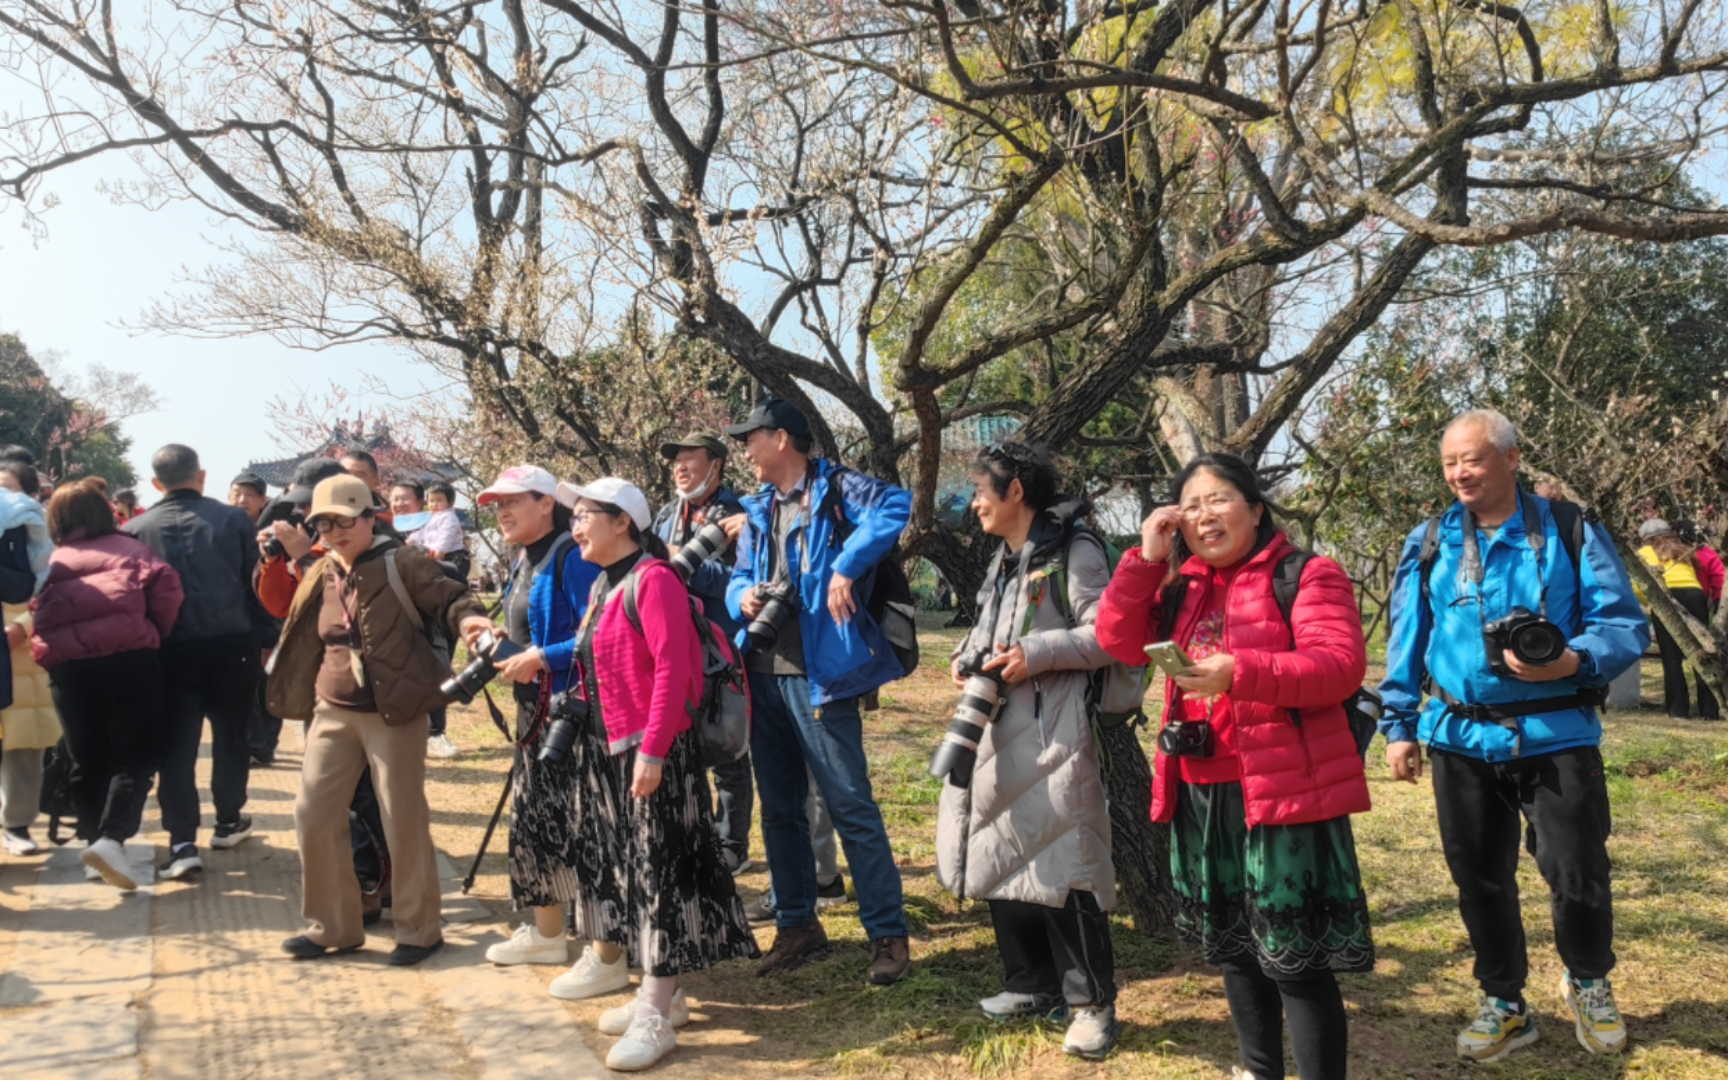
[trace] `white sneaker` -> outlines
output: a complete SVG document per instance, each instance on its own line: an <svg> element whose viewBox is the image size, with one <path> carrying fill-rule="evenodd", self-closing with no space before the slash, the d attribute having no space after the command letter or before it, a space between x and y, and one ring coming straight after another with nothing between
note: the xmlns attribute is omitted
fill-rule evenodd
<svg viewBox="0 0 1728 1080"><path fill-rule="evenodd" d="M1066 1053L1089 1060L1101 1060L1108 1055L1116 1043L1119 1031L1113 1005L1099 1006L1084 1006L1074 1010L1074 1018L1066 1034L1064 1048Z"/></svg>
<svg viewBox="0 0 1728 1080"><path fill-rule="evenodd" d="M10 829L0 830L0 842L7 853L19 857L27 857L36 855L41 852L41 847L26 831L22 834L16 833Z"/></svg>
<svg viewBox="0 0 1728 1080"><path fill-rule="evenodd" d="M92 868L109 884L126 891L134 890L144 883L140 873L127 856L122 845L112 839L104 837L94 842L81 853L81 862L88 867Z"/></svg>
<svg viewBox="0 0 1728 1080"><path fill-rule="evenodd" d="M429 737L427 743L427 756L437 759L448 759L456 757L460 752L445 734L440 733Z"/></svg>
<svg viewBox="0 0 1728 1080"><path fill-rule="evenodd" d="M617 1071L639 1071L650 1068L677 1047L677 1035L672 1026L647 1002L638 1002L636 1014L622 1038L610 1050L604 1062L608 1068Z"/></svg>
<svg viewBox="0 0 1728 1080"><path fill-rule="evenodd" d="M628 964L625 956L622 952L616 962L611 964L601 961L591 944L585 947L582 954L569 971L555 978L549 986L551 996L564 1000L581 1000L625 989L630 984Z"/></svg>
<svg viewBox="0 0 1728 1080"><path fill-rule="evenodd" d="M603 1012L598 1021L598 1029L601 1034L612 1036L620 1036L625 1034L636 1016L638 1002L645 1001L646 989L640 988L636 996L626 1004ZM690 1013L684 989L680 986L675 992L670 1004L670 1014L666 1019L674 1029L689 1025Z"/></svg>
<svg viewBox="0 0 1728 1080"><path fill-rule="evenodd" d="M509 939L491 946L486 953L486 960L499 965L534 964L562 964L568 961L568 946L565 936L542 936L533 923L526 923L517 927Z"/></svg>

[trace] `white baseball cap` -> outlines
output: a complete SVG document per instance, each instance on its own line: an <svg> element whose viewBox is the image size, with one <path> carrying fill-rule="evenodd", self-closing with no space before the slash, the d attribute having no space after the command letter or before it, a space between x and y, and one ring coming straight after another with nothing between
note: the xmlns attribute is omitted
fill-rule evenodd
<svg viewBox="0 0 1728 1080"><path fill-rule="evenodd" d="M483 506L495 501L501 496L514 494L529 493L551 496L557 495L559 483L551 473L537 466L521 465L511 467L500 473L492 485L480 492L476 499L476 503Z"/></svg>
<svg viewBox="0 0 1728 1080"><path fill-rule="evenodd" d="M596 502L615 505L625 511L640 530L647 531L652 525L652 513L646 496L636 485L617 477L605 477L584 485L575 485L561 481L557 486L556 497L566 506L573 508L579 499L586 498Z"/></svg>

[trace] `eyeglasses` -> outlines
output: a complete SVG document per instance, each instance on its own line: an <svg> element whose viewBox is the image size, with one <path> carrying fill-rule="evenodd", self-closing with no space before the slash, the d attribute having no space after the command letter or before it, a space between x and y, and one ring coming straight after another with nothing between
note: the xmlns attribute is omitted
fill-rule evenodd
<svg viewBox="0 0 1728 1080"><path fill-rule="evenodd" d="M321 517L312 522L315 531L320 535L324 535L336 530L345 531L352 529L360 518L357 516L352 518L341 518Z"/></svg>
<svg viewBox="0 0 1728 1080"><path fill-rule="evenodd" d="M592 518L603 515L610 517L616 517L623 510L615 511L596 509L592 510L584 509L572 510L571 519L572 525L579 524L584 524Z"/></svg>
<svg viewBox="0 0 1728 1080"><path fill-rule="evenodd" d="M1203 498L1182 504L1177 511L1184 520L1196 521L1208 513L1222 514L1231 504L1242 500L1242 495L1225 492L1216 492Z"/></svg>

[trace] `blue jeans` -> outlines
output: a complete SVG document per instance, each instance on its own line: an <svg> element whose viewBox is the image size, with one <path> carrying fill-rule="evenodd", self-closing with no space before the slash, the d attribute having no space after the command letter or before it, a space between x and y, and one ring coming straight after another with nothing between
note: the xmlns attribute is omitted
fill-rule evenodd
<svg viewBox="0 0 1728 1080"><path fill-rule="evenodd" d="M862 740L862 724L857 698L831 702L817 711L811 706L805 677L750 673L753 710L752 748L778 926L789 929L816 921L817 872L805 808L809 778L813 777L826 803L854 878L861 920L870 940L907 935L901 880L871 786Z"/></svg>

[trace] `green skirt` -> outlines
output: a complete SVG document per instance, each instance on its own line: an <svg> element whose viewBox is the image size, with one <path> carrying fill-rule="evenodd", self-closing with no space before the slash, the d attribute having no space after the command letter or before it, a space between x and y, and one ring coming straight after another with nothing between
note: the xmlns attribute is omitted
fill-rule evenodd
<svg viewBox="0 0 1728 1080"><path fill-rule="evenodd" d="M1178 902L1177 927L1182 938L1200 944L1208 964L1218 965L1252 956L1273 979L1297 979L1326 972L1369 972L1375 961L1368 911L1348 816L1305 824L1247 827L1240 783L1200 784L1179 783L1171 846L1172 871Z"/></svg>

